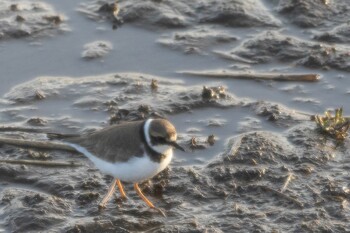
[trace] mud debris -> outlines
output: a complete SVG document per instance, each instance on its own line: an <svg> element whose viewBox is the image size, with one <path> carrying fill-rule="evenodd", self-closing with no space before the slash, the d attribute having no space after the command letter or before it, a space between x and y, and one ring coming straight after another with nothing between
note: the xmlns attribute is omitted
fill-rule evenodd
<svg viewBox="0 0 350 233"><path fill-rule="evenodd" d="M24 0L13 2L14 1L5 0L0 3L0 39L6 39L28 37L49 36L63 32L68 31L69 29L65 22L66 22L65 16L61 14L58 14L50 4L38 1L30 1Z"/></svg>
<svg viewBox="0 0 350 233"><path fill-rule="evenodd" d="M263 116L266 120L271 122L281 127L289 127L301 122L309 120L309 117L294 111L280 104L263 101L259 101L248 104L255 112L258 116Z"/></svg>
<svg viewBox="0 0 350 233"><path fill-rule="evenodd" d="M333 29L326 32L321 33L317 33L314 37L315 40L331 43L349 43L350 41L350 25L346 23L338 26Z"/></svg>
<svg viewBox="0 0 350 233"><path fill-rule="evenodd" d="M287 18L294 24L302 28L306 28L323 27L330 28L335 25L338 25L340 21L346 23L350 15L350 8L346 0L334 1L300 0L281 0L278 5L277 10L281 15Z"/></svg>
<svg viewBox="0 0 350 233"><path fill-rule="evenodd" d="M27 124L33 126L45 126L47 123L47 121L38 117L36 118L31 118L27 120Z"/></svg>
<svg viewBox="0 0 350 233"><path fill-rule="evenodd" d="M38 100L42 100L46 98L45 94L40 90L35 90L35 98Z"/></svg>
<svg viewBox="0 0 350 233"><path fill-rule="evenodd" d="M82 58L89 59L94 59L103 57L107 55L113 48L113 46L111 42L105 41L95 41L84 45L84 50L82 53Z"/></svg>
<svg viewBox="0 0 350 233"><path fill-rule="evenodd" d="M149 0L140 2L136 1L129 1L119 0L118 5L120 10L118 16L126 23L133 23L148 28L154 27L179 28L184 28L196 24L211 23L224 25L230 27L258 27L265 26L276 27L281 23L259 2L250 0L248 1L236 0L229 2L222 0L212 0L203 2L198 0L189 2L183 0L174 2L166 0L160 1ZM113 20L113 17L106 17L105 12L100 10L102 8L113 9L113 2L106 7L106 3L94 0L81 5L78 11L95 20ZM112 12L111 9L106 12Z"/></svg>
<svg viewBox="0 0 350 233"><path fill-rule="evenodd" d="M216 139L215 135L211 134L212 135L209 135L207 139L207 143L211 146L213 146L215 144L216 140Z"/></svg>
<svg viewBox="0 0 350 233"><path fill-rule="evenodd" d="M27 151L28 155L27 157L31 159L40 160L46 160L51 159L51 156L49 154L42 151L39 151L29 150Z"/></svg>
<svg viewBox="0 0 350 233"><path fill-rule="evenodd" d="M347 49L337 48L327 45L310 42L295 38L296 37L286 36L274 31L270 31L259 34L255 38L244 41L242 46L230 52L242 57L248 59L261 63L267 63L275 61L278 61L286 63L291 63L317 69L327 69L331 68L346 71L350 70L349 63L350 58Z"/></svg>
<svg viewBox="0 0 350 233"><path fill-rule="evenodd" d="M202 93L202 97L204 100L208 100L221 99L226 97L225 88L222 86L215 87L211 87L203 86Z"/></svg>
<svg viewBox="0 0 350 233"><path fill-rule="evenodd" d="M193 150L200 150L205 149L208 147L204 144L199 142L197 137L192 137L188 143L190 149Z"/></svg>
<svg viewBox="0 0 350 233"><path fill-rule="evenodd" d="M238 38L228 33L223 30L218 30L213 27L204 26L200 27L196 27L195 29L191 29L186 31L173 33L169 36L162 36L162 38L157 41L160 44L174 50L179 50L187 54L198 54L205 55L209 53L209 49L216 45L225 44L238 40Z"/></svg>
<svg viewBox="0 0 350 233"><path fill-rule="evenodd" d="M238 101L234 95L225 92L225 88L221 86L217 87L209 87L203 88L200 86L184 87L180 82L174 81L167 81L159 77L141 74L126 73L124 74L110 74L86 78L76 78L62 77L58 79L54 77L40 77L31 81L15 87L4 96L15 106L20 104L21 106L17 111L26 111L23 106L30 106L37 101L33 88L39 89L45 94L47 101L54 101L54 97L58 97L67 108L73 106L77 108L92 111L110 112L110 122L114 123L129 120L135 120L144 119L147 117L164 117L164 114L174 114L205 107L226 108L236 105ZM158 88L155 97L150 85L152 79L158 80L159 85L166 85L170 88ZM50 119L45 119L48 127L58 123ZM86 87L83 89L79 88L82 86ZM80 89L79 93L76 88Z"/></svg>
<svg viewBox="0 0 350 233"><path fill-rule="evenodd" d="M151 81L151 85L150 85L152 90L155 91L158 89L159 85L157 80L156 79L152 79Z"/></svg>

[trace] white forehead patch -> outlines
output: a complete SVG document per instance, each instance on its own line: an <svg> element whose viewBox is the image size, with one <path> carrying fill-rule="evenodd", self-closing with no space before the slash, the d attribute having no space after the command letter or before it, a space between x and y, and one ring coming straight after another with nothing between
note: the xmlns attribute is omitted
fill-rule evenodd
<svg viewBox="0 0 350 233"><path fill-rule="evenodd" d="M170 141L176 141L177 137L177 136L176 132L175 134L172 134L170 138Z"/></svg>

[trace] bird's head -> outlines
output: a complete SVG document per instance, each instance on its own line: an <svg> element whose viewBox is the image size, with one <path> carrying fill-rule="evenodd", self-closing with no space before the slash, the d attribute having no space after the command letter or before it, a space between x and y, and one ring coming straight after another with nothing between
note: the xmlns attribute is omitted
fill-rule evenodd
<svg viewBox="0 0 350 233"><path fill-rule="evenodd" d="M149 136L151 145L156 151L161 152L173 147L180 150L185 151L181 146L177 144L176 139L177 141L177 135L175 127L167 120L163 119L154 119L150 122L149 129Z"/></svg>

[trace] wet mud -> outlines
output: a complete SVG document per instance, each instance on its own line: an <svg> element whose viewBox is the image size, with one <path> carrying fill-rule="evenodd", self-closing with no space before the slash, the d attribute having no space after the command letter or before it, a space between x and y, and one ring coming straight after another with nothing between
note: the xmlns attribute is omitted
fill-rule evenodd
<svg viewBox="0 0 350 233"><path fill-rule="evenodd" d="M106 41L95 41L84 45L84 52L83 50L81 57L87 59L91 59L100 58L105 56L113 49L113 45L110 42Z"/></svg>
<svg viewBox="0 0 350 233"><path fill-rule="evenodd" d="M280 105L255 101L248 102L239 98L219 87L184 86L181 82L171 82L158 77L135 74L112 74L99 77L78 78L40 78L14 88L5 95L8 105L18 109L14 115L19 115L24 118L31 113L24 107L40 108L40 102L45 101L53 103L61 98L74 108L78 108L88 112L97 111L112 112L120 117L116 123L144 118L156 113L160 115L173 114L204 108L249 108L257 121L268 121L285 129L279 134L262 130L256 131L251 123L247 131L231 139L221 153L203 166L178 166L168 169L142 185L145 192L167 215L167 219L144 206L132 190L132 185L125 185L130 199L125 202L118 198L108 204L107 209L100 212L96 206L112 177L105 177L85 158L80 155L57 151L34 152L27 149L20 149L3 145L1 151L3 158L14 159L78 160L83 162L83 166L78 168L37 168L24 165L1 165L2 182L1 203L6 228L16 232L45 230L71 232L119 231L123 232L136 231L161 232L246 231L343 231L347 228L349 213L346 208L350 195L346 180L347 175L342 171L349 166L347 143L340 145L320 133L312 122L308 122L308 118ZM210 146L205 136L190 138L185 134L180 136L180 143L189 150L205 150ZM207 127L223 127L225 121L213 119L206 122ZM55 129L54 119L44 118L45 126ZM34 87L39 89L45 95L45 99L37 99ZM155 92L151 85L153 79L158 79L158 87ZM10 137L34 137L30 134L17 135L11 132ZM149 104L147 108L138 106L141 98ZM45 138L45 130L35 136L39 140ZM59 124L68 126L75 123L70 119ZM290 184L281 191L288 176L291 176ZM24 126L29 122L25 120L17 123ZM84 92L75 90L84 85ZM100 121L99 126L109 123Z"/></svg>
<svg viewBox="0 0 350 233"><path fill-rule="evenodd" d="M230 27L240 27L269 26L276 27L279 23L267 10L260 1L244 1L236 0L228 2L223 0L195 1L171 1L167 0L155 1L150 0L146 1L118 1L118 5L120 9L119 15L125 23L133 23L142 26L150 27L183 28L198 24L211 23L218 24ZM89 18L97 20L106 20L114 22L114 17L112 16L115 11L114 3L107 3L99 1L89 1L91 2L81 4L79 11Z"/></svg>
<svg viewBox="0 0 350 233"><path fill-rule="evenodd" d="M159 39L158 43L164 46L174 50L178 50L182 51L186 54L198 54L203 55L207 54L213 46L222 44L226 44L237 40L237 37L231 35L223 30L218 30L213 27L203 26L195 29L192 29L188 31L182 32L174 33L170 35L163 36L164 38Z"/></svg>
<svg viewBox="0 0 350 233"><path fill-rule="evenodd" d="M284 17L285 17L292 23L302 28L313 28L317 27L326 28L331 28L338 25L342 22L346 21L350 14L350 8L346 0L336 1L320 0L322 1L312 0L301 1L287 0L283 0L278 2L277 11Z"/></svg>
<svg viewBox="0 0 350 233"><path fill-rule="evenodd" d="M275 61L290 63L296 65L300 65L311 68L320 69L336 69L349 71L349 59L348 49L337 48L331 45L321 45L316 43L300 40L274 32L265 32L256 37L243 43L241 47L231 53L247 58L258 63L262 63L277 62Z"/></svg>
<svg viewBox="0 0 350 233"><path fill-rule="evenodd" d="M37 1L11 1L5 0L0 3L0 39L5 39L29 37L49 36L52 35L69 30L69 29L65 22L67 18L62 14L57 13L52 6L46 3Z"/></svg>
<svg viewBox="0 0 350 233"><path fill-rule="evenodd" d="M74 52L74 60L67 56L68 68L55 60L55 68L45 69L45 63L34 67L40 70L39 74L7 89L0 99L0 137L46 141L52 139L51 135L87 133L109 125L150 118L167 117L174 123L178 130L178 142L187 149L185 153L177 151L170 167L140 186L147 197L167 214L167 218L147 207L134 191L132 184L124 184L128 200L123 200L117 191L105 210L99 210L97 205L107 190L112 178L103 174L84 156L71 152L23 148L0 144L0 232L276 232L348 232L350 228L349 139L339 142L322 133L312 120L311 115L348 103L349 41L349 5L346 0L337 1L317 0L296 1L288 0L245 1L241 0L226 1L222 0L190 1L153 0L98 1L93 0L62 9L69 3L22 1L5 1L0 4L0 38L4 44L13 38L37 40L39 49L44 48L42 61L53 55L44 45L62 39L62 44L55 44L54 50L67 47ZM312 73L323 76L317 83L279 83L269 80L232 80L208 75L194 78L181 71L186 70L231 70L253 74L273 72L298 73ZM3 163L4 160L23 160L47 162L75 162L70 166L61 167ZM132 43L141 43L142 50L135 55L133 46L122 50L122 40ZM89 33L75 38L81 23ZM121 36L128 30L138 32L129 38ZM142 64L157 64L143 72ZM22 67L25 61L17 60L5 65L18 62L17 67ZM68 75L55 75L66 68ZM137 64L120 69L119 64ZM73 43L77 38L81 39L79 46ZM68 25L73 24L73 30L68 32ZM150 44L147 32L153 35ZM56 36L65 30L69 33ZM7 50L5 44L0 49Z"/></svg>
<svg viewBox="0 0 350 233"><path fill-rule="evenodd" d="M317 33L314 37L316 40L324 42L337 43L349 43L349 38L350 26L347 24L341 24L341 25L336 27L333 29L326 32L321 33Z"/></svg>
<svg viewBox="0 0 350 233"><path fill-rule="evenodd" d="M318 1L314 0L302 1L287 1L280 1L273 11L269 11L257 1L252 2L234 1L227 3L223 1L212 1L187 3L168 1L144 1L140 3L121 1L118 5L120 9L118 16L124 20L126 24L138 25L146 28L150 27L187 28L191 29L165 35L157 42L174 50L179 50L186 54L197 54L202 55L215 54L219 57L231 60L237 63L250 64L262 64L278 62L310 68L327 70L332 69L349 71L349 59L348 47L338 47L331 44L319 44L318 41L347 43L348 34L347 17L350 13L349 5L344 1ZM316 41L310 41L293 37L275 29L283 27L275 16L274 11L286 18L289 23L295 24L300 27L309 29L312 36ZM236 40L241 37L240 34L233 34L224 29L216 28L220 25L246 28L250 27L271 26L272 30L257 34L252 38L242 39L241 45L237 46ZM92 1L81 6L81 12L85 15L96 20L106 19L100 9L104 7L103 3ZM230 51L215 50L214 47L222 44L233 44L235 48ZM314 33L311 28L319 28L323 33ZM113 23L116 17L112 17L109 21Z"/></svg>

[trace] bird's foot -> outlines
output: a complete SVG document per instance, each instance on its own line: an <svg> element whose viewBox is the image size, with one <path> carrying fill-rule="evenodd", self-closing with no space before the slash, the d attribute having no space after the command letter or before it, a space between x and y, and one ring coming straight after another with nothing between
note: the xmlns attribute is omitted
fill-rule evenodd
<svg viewBox="0 0 350 233"><path fill-rule="evenodd" d="M160 209L162 208L153 207L152 209L156 210L156 211L162 215L163 217L167 217L167 216L164 210Z"/></svg>

